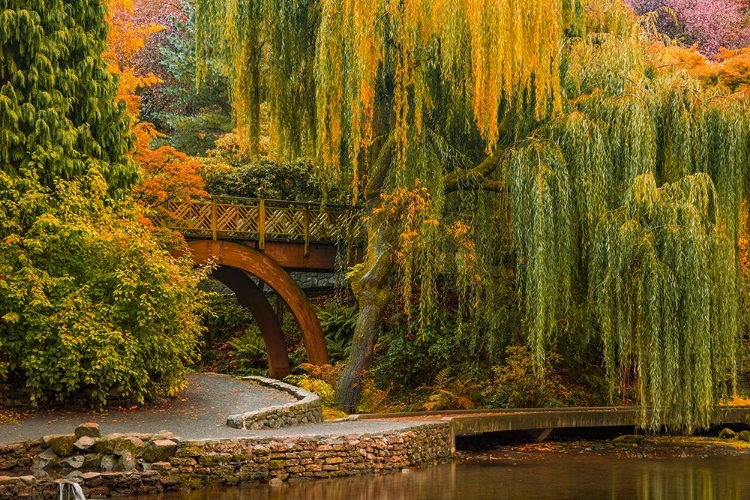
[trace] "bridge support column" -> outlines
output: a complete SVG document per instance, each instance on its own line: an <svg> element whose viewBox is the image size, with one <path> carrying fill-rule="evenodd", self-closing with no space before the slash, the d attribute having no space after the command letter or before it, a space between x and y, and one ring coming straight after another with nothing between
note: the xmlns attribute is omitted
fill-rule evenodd
<svg viewBox="0 0 750 500"><path fill-rule="evenodd" d="M545 428L543 429L530 429L525 431L526 434L531 441L536 442L542 442L548 438L550 434L553 430L553 428Z"/></svg>
<svg viewBox="0 0 750 500"><path fill-rule="evenodd" d="M277 319L275 312L262 291L244 271L230 267L219 267L212 272L212 276L232 290L241 304L251 312L262 333L268 356L269 374L272 378L280 379L290 374L290 366L282 329Z"/></svg>

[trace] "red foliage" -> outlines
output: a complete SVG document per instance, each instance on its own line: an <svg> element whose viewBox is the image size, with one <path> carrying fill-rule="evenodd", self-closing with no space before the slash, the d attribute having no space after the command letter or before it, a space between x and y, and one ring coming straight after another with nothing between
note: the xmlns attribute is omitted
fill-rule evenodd
<svg viewBox="0 0 750 500"><path fill-rule="evenodd" d="M167 70L163 65L159 47L165 45L165 40L176 32L174 19L185 21L185 17L182 7L182 0L130 0L133 8L127 9L121 9L117 17L128 23L136 30L155 25L159 26L160 30L145 38L142 48L131 59L139 74L153 73L163 79L166 78Z"/></svg>
<svg viewBox="0 0 750 500"><path fill-rule="evenodd" d="M747 16L748 0L627 0L633 9L640 14L665 8L672 9L677 21L677 32L673 33L670 28L674 28L674 23L671 15L665 10L661 11L659 26L670 34L680 33L685 37L684 41L689 45L695 44L700 52L710 57L715 56L721 47L732 49L746 46L750 41L750 29Z"/></svg>

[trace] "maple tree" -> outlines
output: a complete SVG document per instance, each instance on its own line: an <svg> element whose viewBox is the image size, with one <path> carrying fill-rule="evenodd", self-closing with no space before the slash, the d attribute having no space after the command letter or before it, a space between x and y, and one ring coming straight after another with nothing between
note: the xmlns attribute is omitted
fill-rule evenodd
<svg viewBox="0 0 750 500"><path fill-rule="evenodd" d="M133 189L136 199L147 208L153 208L173 199L188 199L192 196L206 196L203 181L199 174L200 163L196 160L170 146L160 146L153 149L152 144L157 138L162 136L151 123L140 120L141 99L137 92L141 89L155 84L161 81L153 72L146 72L134 62L152 35L161 31L162 27L153 23L148 24L136 23L131 19L136 5L133 0L111 0L110 8L108 40L109 50L103 55L109 64L108 71L118 77L118 99L126 104L131 120L131 127L136 140L134 158L141 170L140 182Z"/></svg>

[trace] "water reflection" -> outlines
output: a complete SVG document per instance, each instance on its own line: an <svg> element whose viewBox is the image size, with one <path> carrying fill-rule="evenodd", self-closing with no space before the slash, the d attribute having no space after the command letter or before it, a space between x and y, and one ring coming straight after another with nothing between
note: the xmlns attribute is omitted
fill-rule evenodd
<svg viewBox="0 0 750 500"><path fill-rule="evenodd" d="M613 455L551 453L519 455L511 459L489 456L469 463L427 467L410 472L379 476L366 476L293 483L274 487L264 485L137 498L141 500L300 500L316 499L337 500L370 500L374 499L413 500L554 499L670 500L675 499L710 500L731 500L749 498L750 455L699 457L639 458L624 458Z"/></svg>

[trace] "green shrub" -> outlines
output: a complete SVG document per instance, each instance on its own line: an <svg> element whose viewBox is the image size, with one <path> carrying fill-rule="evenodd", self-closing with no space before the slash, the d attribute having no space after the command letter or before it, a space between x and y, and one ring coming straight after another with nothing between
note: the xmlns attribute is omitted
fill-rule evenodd
<svg viewBox="0 0 750 500"><path fill-rule="evenodd" d="M267 354L265 344L261 333L256 325L252 325L245 330L243 334L236 337L229 341L227 345L230 349L230 353L234 356L236 366L234 372L241 375L265 371L266 366Z"/></svg>
<svg viewBox="0 0 750 500"><path fill-rule="evenodd" d="M171 258L137 219L137 214L127 205L112 206L113 202L105 200L106 185L98 173L94 171L77 181L57 182L53 190L42 187L34 176L11 177L0 171L0 377L26 384L33 404L45 393L51 392L61 401L73 393L85 392L94 406L103 406L111 395L140 401L158 391L173 393L183 387L185 366L195 361L203 328L200 316L203 294L197 286L202 274L193 270L190 261Z"/></svg>
<svg viewBox="0 0 750 500"><path fill-rule="evenodd" d="M492 407L517 408L529 408L565 406L572 397L572 392L565 387L559 374L555 372L554 366L560 360L557 354L551 353L546 357L545 371L541 378L534 373L531 356L527 348L523 346L511 346L506 349L506 363L492 367L493 376L491 386L486 388L482 393Z"/></svg>
<svg viewBox="0 0 750 500"><path fill-rule="evenodd" d="M345 201L340 193L328 178L322 178L308 159L286 160L275 160L265 157L253 157L244 152L240 145L239 137L235 134L227 134L217 141L217 147L209 152L209 156L204 163L202 175L206 184L206 190L213 195L304 201L321 201L325 198L333 202Z"/></svg>
<svg viewBox="0 0 750 500"><path fill-rule="evenodd" d="M475 382L474 378L467 374L462 374L454 376L450 375L451 368L449 367L444 369L437 375L433 384L422 388L430 391L429 400L422 405L425 410L454 410L474 408L481 395L481 385Z"/></svg>

